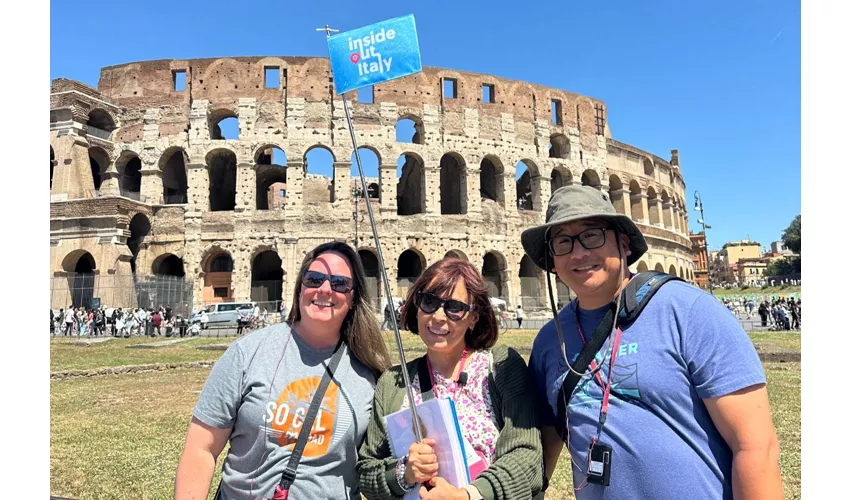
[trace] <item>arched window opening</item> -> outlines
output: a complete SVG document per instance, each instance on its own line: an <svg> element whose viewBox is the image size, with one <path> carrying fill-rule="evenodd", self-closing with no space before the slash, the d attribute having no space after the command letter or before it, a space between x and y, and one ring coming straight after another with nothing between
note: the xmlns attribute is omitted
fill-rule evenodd
<svg viewBox="0 0 850 500"><path fill-rule="evenodd" d="M482 269L482 276L487 287L488 293L491 297L503 298L503 279L505 271L505 266L500 258L493 252L489 252L484 255Z"/></svg>
<svg viewBox="0 0 850 500"><path fill-rule="evenodd" d="M675 266L671 264L669 267L668 271L668 275L669 274L673 276L678 276Z"/></svg>
<svg viewBox="0 0 850 500"><path fill-rule="evenodd" d="M625 203L623 193L623 186L621 181L618 176L612 174L609 178L609 193L611 202L618 214L625 214L626 212Z"/></svg>
<svg viewBox="0 0 850 500"><path fill-rule="evenodd" d="M236 155L231 151L224 149L220 149L212 152L208 155L207 160L209 171L209 193L210 211L231 211L235 209L236 201L237 167Z"/></svg>
<svg viewBox="0 0 850 500"><path fill-rule="evenodd" d="M405 143L424 144L424 128L421 119L413 115L409 115L397 121L396 128L396 142Z"/></svg>
<svg viewBox="0 0 850 500"><path fill-rule="evenodd" d="M549 150L549 158L558 158L565 159L569 158L570 150L570 144L568 138L562 134L555 134L550 137Z"/></svg>
<svg viewBox="0 0 850 500"><path fill-rule="evenodd" d="M582 175L581 180L582 185L587 186L593 187L597 189L601 189L601 183L598 174L593 170L588 169L584 171Z"/></svg>
<svg viewBox="0 0 850 500"><path fill-rule="evenodd" d="M226 252L221 251L207 259L207 268L203 278L204 279L203 300L205 304L221 302L228 302L232 301L232 274L234 266L232 257Z"/></svg>
<svg viewBox="0 0 850 500"><path fill-rule="evenodd" d="M366 281L366 286L370 299L370 303L375 312L382 312L381 302L380 270L377 256L372 250L362 249L357 251L364 268Z"/></svg>
<svg viewBox="0 0 850 500"><path fill-rule="evenodd" d="M141 160L136 156L131 158L118 164L117 169L119 176L119 185L120 195L124 197L136 200L140 200L141 182L142 177L141 172Z"/></svg>
<svg viewBox="0 0 850 500"><path fill-rule="evenodd" d="M94 109L89 113L86 125L87 125L87 134L104 139L109 139L115 128L115 124L109 113L101 109Z"/></svg>
<svg viewBox="0 0 850 500"><path fill-rule="evenodd" d="M362 193L360 174L356 159L356 154L352 151L351 158L351 169L350 174L351 192L360 199L368 198L380 200L380 182L379 171L380 159L376 153L371 149L367 147L359 147L358 151L362 165L363 171L367 186L367 194ZM366 213L366 209L365 205L358 205L360 210Z"/></svg>
<svg viewBox="0 0 850 500"><path fill-rule="evenodd" d="M671 201L670 197L666 191L662 191L661 196L661 203L662 219L664 227L670 229L674 228L673 221L673 217Z"/></svg>
<svg viewBox="0 0 850 500"><path fill-rule="evenodd" d="M440 194L441 214L467 214L467 172L466 165L462 157L455 153L445 153L440 160Z"/></svg>
<svg viewBox="0 0 850 500"><path fill-rule="evenodd" d="M127 241L127 245L132 255L130 263L132 273L135 274L137 267L137 259L143 242L150 232L151 227L149 219L144 214L136 214L131 220L129 227L130 231L130 235Z"/></svg>
<svg viewBox="0 0 850 500"><path fill-rule="evenodd" d="M528 160L523 160L517 163L516 172L517 210L536 211L541 210L540 190L539 181L539 173L535 165Z"/></svg>
<svg viewBox="0 0 850 500"><path fill-rule="evenodd" d="M283 280L284 272L282 268L282 261L275 251L267 250L256 255L252 263L251 278L251 300L258 303L260 308L269 310L270 312L279 311L283 292Z"/></svg>
<svg viewBox="0 0 850 500"><path fill-rule="evenodd" d="M498 159L489 155L482 160L480 168L480 193L482 199L488 199L496 202L499 206L504 207L504 169Z"/></svg>
<svg viewBox="0 0 850 500"><path fill-rule="evenodd" d="M645 175L649 177L653 177L654 173L654 167L652 161L647 158L646 157L643 161L644 176Z"/></svg>
<svg viewBox="0 0 850 500"><path fill-rule="evenodd" d="M74 274L70 281L72 292L72 303L73 307L83 307L90 308L93 302L95 278L94 271L97 267L93 256L89 253L85 251L78 259L74 267Z"/></svg>
<svg viewBox="0 0 850 500"><path fill-rule="evenodd" d="M108 167L110 162L109 157L106 152L99 148L89 148L89 155L90 169L92 176L96 196L98 196Z"/></svg>
<svg viewBox="0 0 850 500"><path fill-rule="evenodd" d="M519 272L521 295L521 303L523 308L527 310L535 310L545 308L545 302L542 292L542 287L541 272L533 263L529 257L526 255L521 259Z"/></svg>
<svg viewBox="0 0 850 500"><path fill-rule="evenodd" d="M164 204L184 204L188 203L188 187L186 161L186 157L185 153L182 149L178 149L168 156L162 169L163 195L163 200Z"/></svg>
<svg viewBox="0 0 850 500"><path fill-rule="evenodd" d="M661 219L659 213L659 209L660 207L658 198L656 193L653 187L649 187L647 190L647 202L649 214L649 222L653 225L657 225L661 223ZM663 266L661 270L663 273Z"/></svg>
<svg viewBox="0 0 850 500"><path fill-rule="evenodd" d="M631 215L634 220L641 221L645 221L646 215L643 209L643 205L641 201L642 197L642 193L640 185L636 180L632 180L630 184L630 193Z"/></svg>
<svg viewBox="0 0 850 500"><path fill-rule="evenodd" d="M181 277L185 277L185 272L183 260L176 256L170 254L163 259L162 259L154 270L154 274L159 275Z"/></svg>
<svg viewBox="0 0 850 500"><path fill-rule="evenodd" d="M654 266L654 270L660 272L664 272L664 269L662 264L660 263L658 263Z"/></svg>
<svg viewBox="0 0 850 500"><path fill-rule="evenodd" d="M239 121L236 114L228 110L219 110L209 114L209 120L210 138L213 140L239 140Z"/></svg>
<svg viewBox="0 0 850 500"><path fill-rule="evenodd" d="M409 289L422 273L425 267L424 259L413 249L407 249L399 257L397 264L397 289L401 297L406 297Z"/></svg>
<svg viewBox="0 0 850 500"><path fill-rule="evenodd" d="M257 157L256 176L256 210L279 210L285 208L287 185L287 161L285 153L281 149L274 147L269 147L260 151Z"/></svg>
<svg viewBox="0 0 850 500"><path fill-rule="evenodd" d="M426 209L426 191L424 163L418 156L410 154L402 154L399 158L397 163L398 167L397 174L399 178L397 189L397 215L412 215L425 213Z"/></svg>
<svg viewBox="0 0 850 500"><path fill-rule="evenodd" d="M550 192L553 193L558 189L564 186L570 185L572 181L572 176L570 171L566 169L562 168L554 168L551 175L550 188Z"/></svg>
<svg viewBox="0 0 850 500"><path fill-rule="evenodd" d="M450 250L445 254L444 258L452 258L461 259L467 261L468 261L468 259L466 255L462 252L458 250Z"/></svg>
<svg viewBox="0 0 850 500"><path fill-rule="evenodd" d="M637 269L638 273L644 272L648 271L648 266L644 261L640 261L638 264Z"/></svg>
<svg viewBox="0 0 850 500"><path fill-rule="evenodd" d="M306 175L304 179L303 195L305 204L325 204L333 201L334 165L335 158L329 149L322 146L316 146L308 150L305 155L304 164Z"/></svg>

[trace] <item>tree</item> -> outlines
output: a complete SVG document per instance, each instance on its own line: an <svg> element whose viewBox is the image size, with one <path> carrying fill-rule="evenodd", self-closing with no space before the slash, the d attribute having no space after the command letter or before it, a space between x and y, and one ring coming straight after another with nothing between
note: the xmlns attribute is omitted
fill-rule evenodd
<svg viewBox="0 0 850 500"><path fill-rule="evenodd" d="M765 276L784 276L798 274L801 272L800 261L800 257L790 256L769 263L765 271Z"/></svg>
<svg viewBox="0 0 850 500"><path fill-rule="evenodd" d="M784 246L789 250L800 255L801 251L801 215L797 215L788 227L783 231L782 239Z"/></svg>

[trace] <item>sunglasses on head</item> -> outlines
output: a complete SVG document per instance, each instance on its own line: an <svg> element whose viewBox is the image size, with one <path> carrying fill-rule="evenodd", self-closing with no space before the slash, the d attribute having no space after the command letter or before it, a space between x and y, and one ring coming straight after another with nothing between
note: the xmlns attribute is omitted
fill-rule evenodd
<svg viewBox="0 0 850 500"><path fill-rule="evenodd" d="M427 292L418 292L416 299L416 305L421 311L427 314L432 314L442 307L446 317L453 321L458 321L463 319L467 312L471 310L471 306L457 300L451 299L443 299L433 293Z"/></svg>
<svg viewBox="0 0 850 500"><path fill-rule="evenodd" d="M348 277L336 275L330 275L322 273L318 271L307 271L302 278L302 285L308 288L320 288L325 281L330 281L330 285L332 290L339 293L346 293L351 292L354 288L354 283L352 279Z"/></svg>

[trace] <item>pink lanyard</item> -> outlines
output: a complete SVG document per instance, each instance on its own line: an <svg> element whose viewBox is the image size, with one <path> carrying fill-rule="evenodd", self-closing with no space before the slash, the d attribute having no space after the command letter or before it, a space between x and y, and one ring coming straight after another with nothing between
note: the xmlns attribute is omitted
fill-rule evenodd
<svg viewBox="0 0 850 500"><path fill-rule="evenodd" d="M433 370L431 366L429 359L426 354L426 363L428 368L429 376L431 380L432 390L433 390L435 399L439 398L437 386ZM464 372L463 371L466 363L468 352L465 347L462 356L461 363L459 369L459 374Z"/></svg>
<svg viewBox="0 0 850 500"><path fill-rule="evenodd" d="M622 332L619 326L614 340L609 367L608 380L607 384L604 383L599 371L597 371L597 365L594 359L591 361L590 366L595 371L595 375L600 385L603 389L603 399L601 409L600 419L603 423L607 417L608 404L612 382L612 377L615 361L621 338ZM587 344L577 317L576 322L578 332L584 344Z"/></svg>

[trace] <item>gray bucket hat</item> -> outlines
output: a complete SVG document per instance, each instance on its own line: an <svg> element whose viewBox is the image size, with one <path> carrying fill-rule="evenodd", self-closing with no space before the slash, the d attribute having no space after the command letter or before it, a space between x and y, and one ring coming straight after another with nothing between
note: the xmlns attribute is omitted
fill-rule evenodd
<svg viewBox="0 0 850 500"><path fill-rule="evenodd" d="M617 213L610 200L608 195L590 186L571 185L559 188L552 194L548 206L545 224L527 229L521 233L522 244L526 253L538 267L546 271L546 257L549 250L546 240L549 229L560 224L588 218L598 218L608 221L629 237L631 254L627 259L627 264L632 265L649 249L641 232L628 216Z"/></svg>

